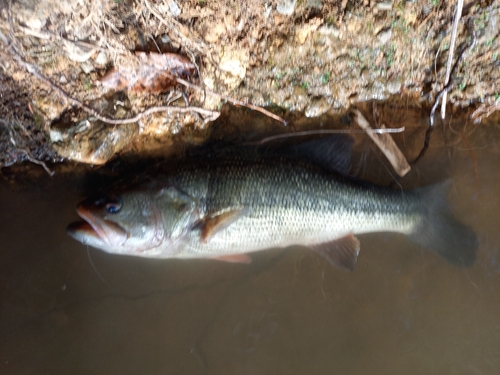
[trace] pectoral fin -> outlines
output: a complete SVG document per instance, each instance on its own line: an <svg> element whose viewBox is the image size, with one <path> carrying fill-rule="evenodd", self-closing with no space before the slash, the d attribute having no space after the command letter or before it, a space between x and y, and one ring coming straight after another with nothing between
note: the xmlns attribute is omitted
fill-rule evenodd
<svg viewBox="0 0 500 375"><path fill-rule="evenodd" d="M202 227L201 240L206 243L212 236L228 227L236 221L247 214L249 210L245 208L232 209L232 210L216 214L211 216L204 221Z"/></svg>
<svg viewBox="0 0 500 375"><path fill-rule="evenodd" d="M354 270L360 248L360 244L358 239L352 234L350 234L334 241L318 244L310 247L324 258L335 267L350 271Z"/></svg>
<svg viewBox="0 0 500 375"><path fill-rule="evenodd" d="M227 255L214 258L212 259L231 263L242 263L247 264L251 263L251 259L248 255L244 254L234 254L232 255Z"/></svg>

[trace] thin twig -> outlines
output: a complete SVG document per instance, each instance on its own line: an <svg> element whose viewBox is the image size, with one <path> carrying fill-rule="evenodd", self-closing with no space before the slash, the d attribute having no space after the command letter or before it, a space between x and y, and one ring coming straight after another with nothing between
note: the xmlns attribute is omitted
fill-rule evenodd
<svg viewBox="0 0 500 375"><path fill-rule="evenodd" d="M450 80L437 95L433 105L430 112L429 119L429 126L426 132L425 136L424 145L418 156L414 160L411 164L415 164L417 162L423 157L429 146L430 138L431 134L434 129L434 122L435 112L443 95L448 92L452 88L454 81L454 77L460 63L463 59L466 52L472 49L476 42L476 35L474 27L471 21L469 26L471 33L472 40L469 46L465 47L459 55L451 71Z"/></svg>
<svg viewBox="0 0 500 375"><path fill-rule="evenodd" d="M22 60L21 65L24 65L28 72L46 83L72 104L82 109L99 120L106 123L115 125L131 123L135 122L145 116L158 112L168 111L176 113L186 113L195 112L205 117L204 122L213 121L219 117L220 112L205 109L197 107L158 106L152 107L130 118L120 119L109 118L98 113L98 112L84 104L78 100L71 97L63 90L38 72L33 65L26 63Z"/></svg>
<svg viewBox="0 0 500 375"><path fill-rule="evenodd" d="M445 83L446 86L449 83L450 79L451 70L454 53L455 46L458 27L459 21L461 17L463 5L463 0L457 0L456 10L452 32L447 64ZM442 100L441 114L441 118L445 120L446 110L447 92L444 92Z"/></svg>
<svg viewBox="0 0 500 375"><path fill-rule="evenodd" d="M471 118L474 119L474 123L478 123L482 121L482 119L489 117L490 115L496 111L500 110L500 99L497 99L494 104L491 105L487 107L480 107L478 108L472 113Z"/></svg>
<svg viewBox="0 0 500 375"><path fill-rule="evenodd" d="M169 76L174 78L177 82L191 88L208 93L213 96L218 97L232 103L233 104L243 106L262 113L269 117L281 122L286 126L287 124L286 120L260 107L237 100L194 85L180 78L173 76L169 74ZM144 2L146 6L153 15L163 24L170 29L172 29L171 25L152 7L149 1L145 0ZM179 23L173 19L170 21L180 28L181 25L177 25ZM194 44L194 46L199 52L203 52L198 45ZM185 38L181 35L180 35L183 39ZM193 61L194 64L194 58Z"/></svg>
<svg viewBox="0 0 500 375"><path fill-rule="evenodd" d="M264 109L264 108L260 107L231 98L221 94L219 94L208 89L200 87L189 82L185 80L172 75L167 72L162 72L177 81L179 83L189 88L191 88L201 92L205 92L211 95L227 101L233 104L249 108L253 110L258 111L264 114L269 117L274 119L284 124L285 126L289 123L281 117L271 112Z"/></svg>
<svg viewBox="0 0 500 375"><path fill-rule="evenodd" d="M42 166L48 174L52 177L55 173L55 172L49 169L45 163L45 162L38 160L30 156L30 155L27 151L22 149L19 149L17 150L25 154L26 158L31 162Z"/></svg>
<svg viewBox="0 0 500 375"><path fill-rule="evenodd" d="M11 50L19 64L25 68L29 73L47 84L60 95L70 103L82 109L99 120L106 123L114 125L124 124L136 122L143 117L156 112L168 111L176 113L185 113L194 112L206 117L204 122L213 121L220 116L220 112L208 110L202 108L194 107L157 106L149 108L133 117L124 119L119 119L109 118L100 114L95 110L76 99L70 96L62 89L40 73L38 71L35 65L27 63L16 49L17 43L13 33L13 27L10 13L11 5L11 0L9 1L8 18L10 28L9 32L12 46Z"/></svg>
<svg viewBox="0 0 500 375"><path fill-rule="evenodd" d="M135 122L145 116L158 112L168 111L176 113L186 113L195 112L205 117L204 122L213 121L220 116L220 112L205 109L197 107L156 106L149 108L131 118L117 119L107 117L100 114L95 110L76 99L70 96L62 89L47 78L38 72L36 66L25 62L17 52L13 50L17 61L22 66L31 74L44 82L70 103L82 109L96 118L101 121L110 124L115 125L131 123Z"/></svg>
<svg viewBox="0 0 500 375"><path fill-rule="evenodd" d="M9 132L10 136L10 141L15 148L16 152L19 152L25 155L26 159L27 159L31 162L42 166L48 174L52 177L55 172L50 170L44 162L39 160L32 157L30 151L21 147L21 146L16 143L14 133L15 131L11 123L4 120L0 119L0 122L4 124L7 128ZM19 123L18 125L23 131L27 137L32 138L23 125ZM12 163L8 163L3 165L5 167L15 164L15 159Z"/></svg>
<svg viewBox="0 0 500 375"><path fill-rule="evenodd" d="M170 21L175 27L168 23L151 4L148 0L144 0L143 2L151 13L165 26L170 30L175 33L177 37L181 40L183 45L192 45L198 52L203 53L203 51L200 45L204 46L204 44L196 38L191 38L196 39L196 43L193 43L191 39L185 36L178 30L186 29L185 26L180 23L174 19L171 18Z"/></svg>
<svg viewBox="0 0 500 375"><path fill-rule="evenodd" d="M245 143L247 145L261 145L265 143L279 139L312 135L337 134L348 134L371 133L400 133L405 131L405 127L398 128L394 128L372 129L363 130L349 129L327 129L304 131L290 133L280 134L263 138L261 141Z"/></svg>

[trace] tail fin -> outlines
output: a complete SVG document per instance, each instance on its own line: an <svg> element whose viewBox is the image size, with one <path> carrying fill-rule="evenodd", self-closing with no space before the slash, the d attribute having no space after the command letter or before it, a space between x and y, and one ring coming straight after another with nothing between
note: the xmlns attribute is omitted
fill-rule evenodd
<svg viewBox="0 0 500 375"><path fill-rule="evenodd" d="M474 231L469 227L457 220L453 215L444 199L445 194L448 189L449 183L444 183L419 190L421 201L426 207L424 218L419 225L413 234L409 236L411 240L421 245L426 248L434 251L451 264L460 267L468 267L474 265L476 258L476 252L478 245L478 240Z"/></svg>

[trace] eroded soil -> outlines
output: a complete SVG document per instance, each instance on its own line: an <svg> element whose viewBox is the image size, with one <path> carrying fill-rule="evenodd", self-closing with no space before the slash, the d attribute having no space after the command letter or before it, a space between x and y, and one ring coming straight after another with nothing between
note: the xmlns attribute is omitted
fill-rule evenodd
<svg viewBox="0 0 500 375"><path fill-rule="evenodd" d="M289 121L286 131L327 123L324 119L346 111L350 106L373 100L389 102L394 111L423 108L427 111L444 82L456 1L383 2L365 1L280 0L274 1L148 0L40 1L25 1L1 2L0 35L3 47L0 53L0 166L6 167L18 162L59 162L67 159L90 164L104 164L117 154L168 155L173 144L180 141L192 144L202 144L212 133L212 122L200 113L168 111L157 112L127 124L111 124L101 121L66 98L61 91L109 119L127 119L153 106L195 107L223 113L217 121L230 129L242 119L226 107L227 97L266 108ZM485 108L494 111L499 105L500 57L499 25L500 3L493 1L465 1L459 26L454 59L466 51L454 77L454 84L448 95L449 107ZM141 60L136 52L174 53L184 57L196 67L196 72L185 78L200 89L175 85L161 93L124 91L114 92L98 82L112 69L141 69ZM254 136L268 126L285 129L283 124L260 115L255 118ZM319 122L299 122L299 118L319 118ZM257 113L248 109L248 116Z"/></svg>

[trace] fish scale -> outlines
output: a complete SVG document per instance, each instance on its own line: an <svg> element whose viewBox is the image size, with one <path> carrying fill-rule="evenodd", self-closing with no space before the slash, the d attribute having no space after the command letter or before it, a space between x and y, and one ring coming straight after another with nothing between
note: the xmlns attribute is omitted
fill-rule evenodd
<svg viewBox="0 0 500 375"><path fill-rule="evenodd" d="M77 207L77 213L86 221L70 224L67 230L75 239L110 253L155 258L210 258L228 261L249 262L250 258L245 254L269 248L302 245L310 247L336 266L349 270L353 269L358 255L360 244L355 235L376 232L396 232L405 234L413 241L437 253L455 266L469 266L475 263L478 240L472 229L455 219L444 200L447 183L407 191L386 189L354 180L322 168L293 159L268 157L263 158L243 158L211 159L170 167L168 171L120 190L112 191L106 196L81 202Z"/></svg>
<svg viewBox="0 0 500 375"><path fill-rule="evenodd" d="M245 163L241 161L227 162L214 168L181 171L174 183L189 195L196 197L200 191L206 191L204 213L212 213L223 209L244 207L249 209L249 213L212 238L206 243L201 242L199 231L191 231L189 245L178 257L198 257L202 255L221 255L252 252L267 247L281 247L296 244L309 245L333 240L349 233L361 233L387 231L410 233L420 220L421 214L414 194L375 188L363 189L338 175L325 172L313 166L279 159L272 164L258 163ZM400 210L403 205L406 211Z"/></svg>

